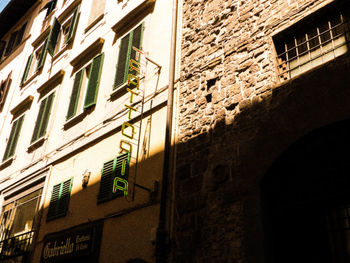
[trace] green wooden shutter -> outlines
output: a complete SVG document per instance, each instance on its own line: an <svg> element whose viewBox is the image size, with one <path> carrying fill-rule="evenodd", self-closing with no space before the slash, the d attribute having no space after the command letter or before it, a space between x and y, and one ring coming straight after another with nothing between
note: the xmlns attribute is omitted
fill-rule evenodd
<svg viewBox="0 0 350 263"><path fill-rule="evenodd" d="M70 195L72 183L72 179L66 181L61 184L61 192L60 197L57 208L56 214L57 218L59 216L65 216L67 212L69 205Z"/></svg>
<svg viewBox="0 0 350 263"><path fill-rule="evenodd" d="M73 38L77 25L78 18L79 14L79 10L80 6L78 6L75 11L73 15L71 23L69 29L68 36L66 42L67 43L71 42Z"/></svg>
<svg viewBox="0 0 350 263"><path fill-rule="evenodd" d="M89 79L88 81L86 95L84 103L84 109L92 106L96 104L96 102L98 90L100 79L102 68L103 63L104 53L101 53L101 54L95 57L92 62L91 68L89 74Z"/></svg>
<svg viewBox="0 0 350 263"><path fill-rule="evenodd" d="M52 93L42 101L40 106L39 111L34 130L31 142L34 142L45 134L47 125L49 120L50 113L53 100L54 96L54 93Z"/></svg>
<svg viewBox="0 0 350 263"><path fill-rule="evenodd" d="M112 197L112 189L114 177L114 173L116 162L116 158L115 158L103 164L103 167L101 173L101 179L99 192L98 197L98 203L106 201L111 199Z"/></svg>
<svg viewBox="0 0 350 263"><path fill-rule="evenodd" d="M51 220L60 217L65 216L67 213L69 205L70 196L72 185L72 179L70 179L66 181L61 183L54 186L53 189L49 206L46 220Z"/></svg>
<svg viewBox="0 0 350 263"><path fill-rule="evenodd" d="M29 72L33 57L33 54L31 54L28 58L24 73L21 81L21 85L22 87L27 78Z"/></svg>
<svg viewBox="0 0 350 263"><path fill-rule="evenodd" d="M142 36L143 30L143 24L141 24L136 28L135 28L133 32L133 36L131 48L131 58L135 60L136 60L136 50L135 52L132 48L133 46L139 49L141 49ZM136 71L132 73L135 75L137 74Z"/></svg>
<svg viewBox="0 0 350 263"><path fill-rule="evenodd" d="M46 58L48 46L49 41L48 40L47 38L43 46L42 51L38 59L38 63L36 71L40 71L42 68L44 64Z"/></svg>
<svg viewBox="0 0 350 263"><path fill-rule="evenodd" d="M67 120L74 116L75 116L79 99L80 92L83 74L83 72L84 68L77 73L75 75L72 92L71 94L70 101L66 118Z"/></svg>
<svg viewBox="0 0 350 263"><path fill-rule="evenodd" d="M62 184L58 184L53 187L53 189L49 206L47 216L47 220L51 219L51 218L55 217L59 199L61 187Z"/></svg>
<svg viewBox="0 0 350 263"><path fill-rule="evenodd" d="M13 124L10 134L10 135L5 152L3 159L3 161L13 156L15 152L16 147L19 136L23 121L24 116L22 116L16 120Z"/></svg>
<svg viewBox="0 0 350 263"><path fill-rule="evenodd" d="M55 21L54 22L48 38L48 42L47 49L50 55L53 56L54 54L55 48L56 46L59 33L60 33L61 25L55 17Z"/></svg>
<svg viewBox="0 0 350 263"><path fill-rule="evenodd" d="M54 0L49 2L48 2L44 8L48 8L47 9L46 17L53 11L56 6L56 2L58 1Z"/></svg>
<svg viewBox="0 0 350 263"><path fill-rule="evenodd" d="M51 111L52 104L54 97L54 93L51 93L46 100L46 104L45 109L43 113L42 120L42 122L39 133L39 138L45 135L47 126L48 124Z"/></svg>
<svg viewBox="0 0 350 263"><path fill-rule="evenodd" d="M114 89L116 89L126 82L127 78L127 71L128 61L129 53L128 55L129 46L130 32L129 34L123 37L120 44L118 59L116 72L114 84Z"/></svg>

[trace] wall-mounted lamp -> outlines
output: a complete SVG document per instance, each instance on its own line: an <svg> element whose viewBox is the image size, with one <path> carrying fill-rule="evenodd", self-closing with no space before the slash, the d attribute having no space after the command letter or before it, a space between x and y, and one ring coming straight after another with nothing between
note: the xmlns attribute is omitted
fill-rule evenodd
<svg viewBox="0 0 350 263"><path fill-rule="evenodd" d="M84 188L86 188L88 184L91 172L87 170L83 173L82 186Z"/></svg>

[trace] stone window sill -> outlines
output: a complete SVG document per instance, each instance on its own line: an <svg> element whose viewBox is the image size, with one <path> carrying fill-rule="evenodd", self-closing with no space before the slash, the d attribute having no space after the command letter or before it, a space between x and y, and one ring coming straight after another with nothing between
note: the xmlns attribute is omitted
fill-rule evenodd
<svg viewBox="0 0 350 263"><path fill-rule="evenodd" d="M87 114L87 110L84 110L84 111L72 117L65 122L63 126L63 129L66 130L73 126L84 119L85 118Z"/></svg>
<svg viewBox="0 0 350 263"><path fill-rule="evenodd" d="M2 162L0 165L0 170L1 170L7 167L12 164L12 163L16 158L16 156L11 156L13 157L10 157Z"/></svg>
<svg viewBox="0 0 350 263"><path fill-rule="evenodd" d="M28 148L28 150L26 151L31 152L36 149L43 145L43 144L47 138L44 136L40 138L32 143L31 144Z"/></svg>

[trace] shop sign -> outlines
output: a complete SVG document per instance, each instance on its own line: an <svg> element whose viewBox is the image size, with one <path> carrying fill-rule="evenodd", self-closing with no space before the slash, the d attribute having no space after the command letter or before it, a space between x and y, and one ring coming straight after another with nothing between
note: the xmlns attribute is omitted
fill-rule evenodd
<svg viewBox="0 0 350 263"><path fill-rule="evenodd" d="M97 257L101 238L103 223L94 223L93 225L89 224L71 229L69 231L65 231L49 235L45 237L44 242L41 259L41 263L51 263L60 262L88 257L92 260L92 258ZM89 260L85 262L95 262Z"/></svg>

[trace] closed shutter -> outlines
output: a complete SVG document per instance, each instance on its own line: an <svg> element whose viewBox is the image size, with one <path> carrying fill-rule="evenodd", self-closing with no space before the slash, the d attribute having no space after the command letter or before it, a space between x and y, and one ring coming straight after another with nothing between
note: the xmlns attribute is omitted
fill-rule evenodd
<svg viewBox="0 0 350 263"><path fill-rule="evenodd" d="M20 44L23 38L25 30L26 29L27 23L25 23L18 32L14 46L16 47L17 46Z"/></svg>
<svg viewBox="0 0 350 263"><path fill-rule="evenodd" d="M103 164L103 167L101 173L101 179L99 192L98 197L98 203L110 200L112 197L112 189L114 177L114 171L116 163L116 158L115 158Z"/></svg>
<svg viewBox="0 0 350 263"><path fill-rule="evenodd" d="M11 34L10 39L7 46L5 53L5 56L9 55L11 52L14 46L15 42L18 32L19 31L15 31L15 32Z"/></svg>
<svg viewBox="0 0 350 263"><path fill-rule="evenodd" d="M84 68L77 73L76 72L75 77L73 87L67 114L66 118L67 120L74 116L76 114L77 106L79 99L80 92L83 74L83 72Z"/></svg>
<svg viewBox="0 0 350 263"><path fill-rule="evenodd" d="M119 53L118 59L117 68L115 79L114 88L115 89L119 87L126 82L128 78L128 74L130 73L134 75L138 75L137 71L129 72L129 68L130 58L135 59L136 53L132 48L133 46L141 50L142 37L143 33L143 24L140 24L139 26L129 33L129 34L122 38Z"/></svg>
<svg viewBox="0 0 350 263"><path fill-rule="evenodd" d="M13 124L10 135L5 152L3 159L3 161L6 160L14 155L15 151L15 150L19 136L23 121L24 117L25 116L22 116L16 120Z"/></svg>
<svg viewBox="0 0 350 263"><path fill-rule="evenodd" d="M52 194L48 210L47 216L47 220L51 220L60 217L65 216L67 213L69 205L70 196L72 185L72 179L70 179L66 181L56 185L53 188Z"/></svg>
<svg viewBox="0 0 350 263"><path fill-rule="evenodd" d="M56 18L55 18L50 34L48 38L48 42L47 49L50 55L53 56L54 54L55 49L57 42L58 36L60 32L61 25Z"/></svg>
<svg viewBox="0 0 350 263"><path fill-rule="evenodd" d="M51 111L52 104L54 97L54 93L51 93L46 100L46 104L44 112L42 118L42 123L40 128L39 137L39 138L45 135Z"/></svg>
<svg viewBox="0 0 350 263"><path fill-rule="evenodd" d="M48 46L49 41L48 40L47 38L43 46L42 50L38 59L38 64L36 70L36 71L40 71L42 68L44 64L46 58Z"/></svg>
<svg viewBox="0 0 350 263"><path fill-rule="evenodd" d="M28 58L24 73L21 81L21 85L22 87L25 82L27 78L29 72L33 57L33 54L31 54Z"/></svg>
<svg viewBox="0 0 350 263"><path fill-rule="evenodd" d="M127 76L127 68L128 52L130 33L129 34L122 38L120 46L119 51L117 66L114 84L114 89L116 89L126 82Z"/></svg>
<svg viewBox="0 0 350 263"><path fill-rule="evenodd" d="M84 109L92 106L96 104L96 102L101 73L102 69L103 61L104 54L102 53L93 59L91 67L89 74L89 79L87 87L86 95L84 103Z"/></svg>
<svg viewBox="0 0 350 263"><path fill-rule="evenodd" d="M5 49L6 43L6 41L0 40L0 60L2 56Z"/></svg>
<svg viewBox="0 0 350 263"><path fill-rule="evenodd" d="M50 113L53 100L54 96L54 92L46 98L41 102L38 115L35 126L31 142L34 142L45 134L47 125L49 120Z"/></svg>
<svg viewBox="0 0 350 263"><path fill-rule="evenodd" d="M68 36L66 42L66 43L70 43L72 40L75 33L75 32L77 25L79 13L79 10L80 6L78 6L75 11L73 15L71 23L69 29Z"/></svg>

